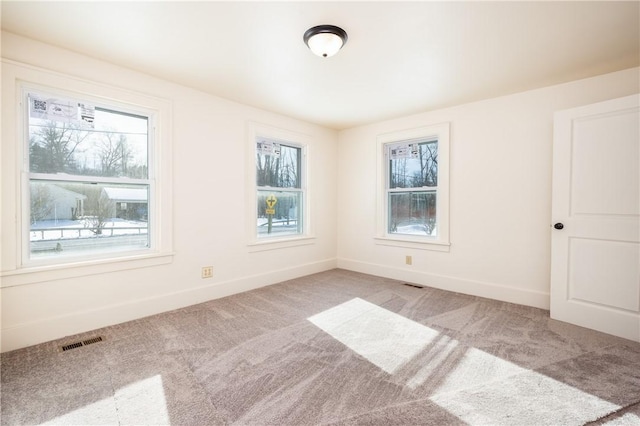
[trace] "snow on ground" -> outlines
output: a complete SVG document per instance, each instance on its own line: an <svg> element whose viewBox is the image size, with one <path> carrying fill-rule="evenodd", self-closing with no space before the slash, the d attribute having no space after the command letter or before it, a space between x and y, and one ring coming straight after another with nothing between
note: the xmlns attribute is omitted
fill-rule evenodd
<svg viewBox="0 0 640 426"><path fill-rule="evenodd" d="M30 232L30 241L36 241L85 238L95 237L97 235L91 230L92 226L90 221L80 220L46 220L44 221L39 221L31 225ZM131 234L146 234L148 230L148 223L146 222L114 218L107 221L104 226L102 232L102 236L128 235Z"/></svg>

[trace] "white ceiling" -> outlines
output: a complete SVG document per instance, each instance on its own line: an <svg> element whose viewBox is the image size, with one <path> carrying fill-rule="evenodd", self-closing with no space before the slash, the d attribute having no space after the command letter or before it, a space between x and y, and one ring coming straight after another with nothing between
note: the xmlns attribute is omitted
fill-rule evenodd
<svg viewBox="0 0 640 426"><path fill-rule="evenodd" d="M2 2L2 26L4 30L66 48L223 97L332 128L339 129L592 76L640 65L640 2L240 2ZM319 24L333 24L346 29L350 40L335 57L316 58L301 41L305 30Z"/></svg>

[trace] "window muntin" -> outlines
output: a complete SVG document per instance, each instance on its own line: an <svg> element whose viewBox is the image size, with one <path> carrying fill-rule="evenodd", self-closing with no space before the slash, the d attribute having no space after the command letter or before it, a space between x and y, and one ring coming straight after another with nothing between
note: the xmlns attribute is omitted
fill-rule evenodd
<svg viewBox="0 0 640 426"><path fill-rule="evenodd" d="M297 235L303 234L304 227L303 220L303 213L304 201L302 160L303 148L291 143L263 137L256 137L256 183L257 205L257 220L256 235L259 239Z"/></svg>
<svg viewBox="0 0 640 426"><path fill-rule="evenodd" d="M394 234L438 238L437 206L438 192L438 140L431 138L388 143L384 145L387 168L386 178L387 234Z"/></svg>
<svg viewBox="0 0 640 426"><path fill-rule="evenodd" d="M150 212L154 183L150 173L150 155L152 142L150 128L151 115L112 105L94 105L79 99L61 97L30 89L25 95L27 103L28 154L27 169L28 183L24 191L29 201L28 214L24 221L28 226L26 261L40 261L62 263L73 260L100 257L110 257L117 253L147 250L152 246L149 230Z"/></svg>

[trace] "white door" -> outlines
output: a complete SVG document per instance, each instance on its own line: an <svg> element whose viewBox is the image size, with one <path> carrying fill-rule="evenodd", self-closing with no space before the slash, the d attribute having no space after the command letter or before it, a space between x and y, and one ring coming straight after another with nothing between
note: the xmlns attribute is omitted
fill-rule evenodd
<svg viewBox="0 0 640 426"><path fill-rule="evenodd" d="M552 318L608 333L640 342L640 94L573 109L557 112L554 118L552 221L551 295L550 304Z"/></svg>

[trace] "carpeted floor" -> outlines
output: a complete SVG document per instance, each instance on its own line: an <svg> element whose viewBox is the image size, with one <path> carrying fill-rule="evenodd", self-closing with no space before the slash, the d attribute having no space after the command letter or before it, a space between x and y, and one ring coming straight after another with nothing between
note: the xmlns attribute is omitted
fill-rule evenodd
<svg viewBox="0 0 640 426"><path fill-rule="evenodd" d="M268 425L363 424L444 425L449 424L522 425L640 424L640 344L552 320L543 310L432 289L411 287L397 281L341 270L333 270L178 310L1 355L2 382L1 424L85 424ZM59 346L101 335L104 341L61 352Z"/></svg>

